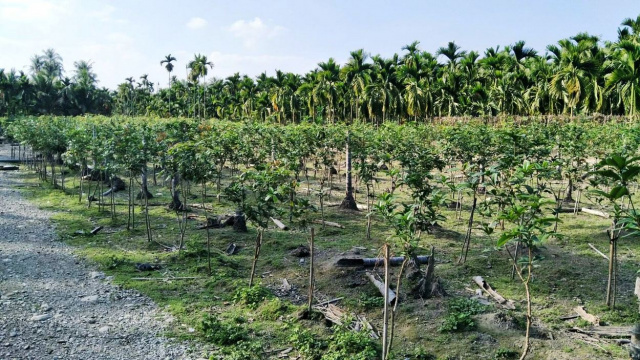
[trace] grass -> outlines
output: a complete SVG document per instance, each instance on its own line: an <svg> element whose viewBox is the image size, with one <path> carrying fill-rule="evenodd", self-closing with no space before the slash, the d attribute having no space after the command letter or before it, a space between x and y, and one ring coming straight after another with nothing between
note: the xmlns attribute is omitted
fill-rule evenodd
<svg viewBox="0 0 640 360"><path fill-rule="evenodd" d="M165 250L178 242L178 221L175 213L162 206L149 207L154 242L147 242L140 205L136 206L136 229L126 230L127 206L117 206L115 221L110 213L78 201L78 183L68 179L66 192L41 183L33 173L25 171L19 175L26 186L20 190L42 209L50 210L60 239L75 247L77 252L112 277L115 284L140 291L172 314L175 319L167 335L182 339L196 339L207 345L196 351L215 358L270 358L277 355L277 350L304 346L292 340L300 328L307 329L312 339L331 342L333 331L318 320L298 320L297 316L306 300L308 265L289 255L288 251L308 242L308 232L296 229L287 232L271 228L266 232L257 272L260 289L266 289L265 297L246 292L256 232L251 226L245 235L228 228L211 230L213 272L209 276L207 266L206 232L194 228L204 221L204 212L194 208L190 214L198 217L188 223L186 249L180 252ZM394 347L395 358L407 356L419 359L506 359L514 354L523 338L524 291L520 283L511 279L511 267L505 252L493 249L495 241L474 231L468 261L463 265L455 265L465 231L467 208L457 221L453 211L444 211L447 218L442 231L423 235L420 245L425 254L434 245L438 261L436 271L450 296L442 299L419 300L408 298L400 303ZM563 330L582 324L578 321L562 321L558 318L572 313L572 308L581 305L610 325L629 325L640 321L632 286L639 261L637 239L623 239L619 245L620 268L617 309L612 311L603 305L608 263L587 246L591 243L606 253L608 220L586 215L563 214L559 230L565 237L548 242L538 253L545 259L536 265L532 287L536 332L531 359L607 358L627 359L626 350L617 346L605 346L610 355L569 335ZM326 207L326 220L345 224L345 229L316 227L316 286L318 300L345 297L340 305L353 313L364 315L376 328L381 328L381 297L364 278L364 270L333 267L336 258L350 254L354 246L367 248L358 253L372 257L378 255L380 247L391 231L379 218L373 222L371 243L364 242L365 212L343 212L334 207ZM464 288L473 288L471 276L482 275L502 296L516 301L517 309L509 312L489 306L482 315L469 314L475 329L443 333L439 331L450 312L450 303L473 295ZM242 341L235 345L214 343L226 333L211 334L211 327L223 323L222 330L238 335ZM151 185L152 204L169 204L169 189ZM214 207L210 214L232 213L232 204L207 197L207 204ZM163 268L149 273L136 271L135 263L158 263ZM282 278L294 286L290 293L279 298L271 294L282 285ZM197 279L165 281L138 281L135 277L193 277ZM243 247L239 254L231 256L221 253L230 242ZM342 192L336 189L327 203L339 202ZM96 236L85 235L95 226L105 226ZM126 193L116 193L116 203L126 203ZM192 193L197 196L200 187L192 186ZM201 204L199 197L189 201ZM358 193L360 203L365 195Z"/></svg>

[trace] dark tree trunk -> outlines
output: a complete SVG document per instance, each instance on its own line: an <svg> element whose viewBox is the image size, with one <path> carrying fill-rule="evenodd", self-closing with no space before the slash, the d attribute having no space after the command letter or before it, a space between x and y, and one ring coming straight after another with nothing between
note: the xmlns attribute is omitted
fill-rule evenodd
<svg viewBox="0 0 640 360"><path fill-rule="evenodd" d="M237 210L234 216L234 220L233 227L234 231L239 232L248 232L248 230L246 224L246 220L244 215L241 210Z"/></svg>
<svg viewBox="0 0 640 360"><path fill-rule="evenodd" d="M573 194L573 181L570 177L566 194L564 201L567 202L574 202L574 200L572 196Z"/></svg>
<svg viewBox="0 0 640 360"><path fill-rule="evenodd" d="M178 190L178 186L180 181L179 174L175 171L173 177L171 181L171 185L172 201L169 207L174 210L181 210L183 209L183 205L180 199L180 194Z"/></svg>
<svg viewBox="0 0 640 360"><path fill-rule="evenodd" d="M141 180L141 191L137 194L136 198L139 199L149 199L153 198L153 195L149 192L148 187L148 169L146 165L146 164L142 167Z"/></svg>

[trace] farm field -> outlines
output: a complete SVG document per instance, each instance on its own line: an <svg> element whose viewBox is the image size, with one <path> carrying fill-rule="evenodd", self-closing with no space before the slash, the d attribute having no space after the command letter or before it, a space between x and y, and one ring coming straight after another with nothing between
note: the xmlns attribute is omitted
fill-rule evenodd
<svg viewBox="0 0 640 360"><path fill-rule="evenodd" d="M634 206L637 200L639 124L624 118L516 118L457 120L428 124L280 125L212 120L111 117L44 117L3 120L7 135L25 145L18 156L24 160L19 173L21 193L40 207L53 212L59 238L112 277L114 284L146 294L175 318L167 336L198 341L202 357L229 359L297 358L306 359L378 359L383 351L384 298L366 275L372 272L384 283L384 261L372 268L337 266L340 259L380 258L388 254L408 258L434 254L435 262L419 266L407 261L390 267L389 282L400 300L389 308L390 359L518 359L528 342L528 359L627 359L629 350L615 341L630 338L630 328L640 320L634 287L640 259L636 232L640 225ZM313 310L308 312L311 228L313 228ZM473 282L480 275L505 301L498 301ZM589 332L595 329L614 329L614 336L600 337ZM247 232L238 231L240 217L246 220ZM587 316L573 315L581 305ZM616 261L609 263L611 243ZM287 226L282 230L272 218Z"/></svg>

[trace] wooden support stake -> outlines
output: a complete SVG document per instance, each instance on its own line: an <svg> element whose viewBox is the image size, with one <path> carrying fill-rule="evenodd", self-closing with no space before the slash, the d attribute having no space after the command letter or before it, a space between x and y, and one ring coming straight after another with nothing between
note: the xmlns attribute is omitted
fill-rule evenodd
<svg viewBox="0 0 640 360"><path fill-rule="evenodd" d="M310 270L309 283L308 306L308 311L311 315L313 299L314 285L314 241L315 231L313 227L310 230Z"/></svg>
<svg viewBox="0 0 640 360"><path fill-rule="evenodd" d="M634 294L637 296L639 304L640 304L640 277L638 277L636 278Z"/></svg>
<svg viewBox="0 0 640 360"><path fill-rule="evenodd" d="M385 274L384 279L384 284L382 288L378 287L384 295L383 322L382 353L382 360L387 360L386 356L388 352L388 346L389 342L388 335L388 323L389 317L388 310L388 306L391 299L390 293L389 282L389 260L390 256L389 251L389 244L384 244L384 257L385 261L384 266L384 270ZM374 284L378 281L372 276L368 277L372 280L376 280ZM392 297L395 298L395 293Z"/></svg>

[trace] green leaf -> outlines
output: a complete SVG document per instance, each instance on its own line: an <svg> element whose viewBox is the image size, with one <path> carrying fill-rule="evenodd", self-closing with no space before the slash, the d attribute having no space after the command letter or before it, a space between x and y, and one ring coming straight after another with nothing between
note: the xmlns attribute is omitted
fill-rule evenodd
<svg viewBox="0 0 640 360"><path fill-rule="evenodd" d="M609 199L614 200L619 199L624 196L629 194L628 187L619 185L612 188L608 196Z"/></svg>

